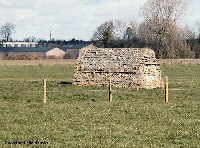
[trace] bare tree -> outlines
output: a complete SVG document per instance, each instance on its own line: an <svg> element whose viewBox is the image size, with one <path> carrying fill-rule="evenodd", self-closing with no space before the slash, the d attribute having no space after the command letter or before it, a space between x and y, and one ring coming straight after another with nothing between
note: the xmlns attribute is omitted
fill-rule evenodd
<svg viewBox="0 0 200 148"><path fill-rule="evenodd" d="M117 44L122 40L123 40L125 36L126 24L119 20L110 20L105 22L98 27L97 28L96 32L93 35L92 40L97 42L97 46L102 47L108 47L119 46L115 44Z"/></svg>
<svg viewBox="0 0 200 148"><path fill-rule="evenodd" d="M185 52L186 48L185 44L184 44L182 35L179 28L177 24L177 22L183 12L185 12L186 6L186 4L184 0L148 0L141 9L142 14L144 18L144 21L139 27L138 33L141 40L142 39L149 46L153 48L159 58L175 58L181 56L183 56L182 51Z"/></svg>
<svg viewBox="0 0 200 148"><path fill-rule="evenodd" d="M126 29L126 34L125 38L128 40L131 40L135 38L138 38L138 28L139 24L136 22L133 21L129 23L127 28Z"/></svg>
<svg viewBox="0 0 200 148"><path fill-rule="evenodd" d="M196 39L197 39L196 36L195 32L191 31L194 29L192 29L187 25L183 27L182 30L182 34L184 41L188 44L186 45L190 46L192 52L194 50L194 46L195 46L197 42Z"/></svg>
<svg viewBox="0 0 200 148"><path fill-rule="evenodd" d="M128 24L126 30L125 43L125 47L138 47L136 48L140 47L144 47L144 43L142 42L141 41L139 37L138 31L140 24L137 22L133 21L129 23Z"/></svg>
<svg viewBox="0 0 200 148"><path fill-rule="evenodd" d="M113 35L115 40L121 40L125 38L126 30L127 26L126 23L122 22L124 21L118 20L114 20L112 21L113 23Z"/></svg>
<svg viewBox="0 0 200 148"><path fill-rule="evenodd" d="M196 21L196 24L199 30L200 33L200 19Z"/></svg>
<svg viewBox="0 0 200 148"><path fill-rule="evenodd" d="M2 37L4 41L7 41L5 42L9 41L10 38L13 33L14 33L15 29L15 25L14 24L10 22L6 22L2 27L1 25L0 32Z"/></svg>
<svg viewBox="0 0 200 148"><path fill-rule="evenodd" d="M113 32L114 28L113 23L112 21L106 21L106 22L102 24L98 27L97 28L96 32L93 35L92 40L96 41L98 46L103 47L108 47L111 41L112 39L113 41Z"/></svg>
<svg viewBox="0 0 200 148"><path fill-rule="evenodd" d="M196 25L198 30L198 40L200 44L200 19L196 21Z"/></svg>
<svg viewBox="0 0 200 148"><path fill-rule="evenodd" d="M183 0L148 0L144 5L141 10L142 13L144 18L148 20L152 19L156 19L160 21L165 20L167 20L173 22L177 22L181 15L185 12L186 8L186 2Z"/></svg>
<svg viewBox="0 0 200 148"><path fill-rule="evenodd" d="M36 42L37 40L35 36L30 37L24 38L24 41L27 42Z"/></svg>

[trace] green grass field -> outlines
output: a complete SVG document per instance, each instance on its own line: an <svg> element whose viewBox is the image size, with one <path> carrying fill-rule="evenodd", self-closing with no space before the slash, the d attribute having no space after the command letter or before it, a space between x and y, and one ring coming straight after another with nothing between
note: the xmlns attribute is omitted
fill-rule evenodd
<svg viewBox="0 0 200 148"><path fill-rule="evenodd" d="M167 75L169 78L169 94L170 104L164 103L164 89L144 90L114 89L113 96L113 102L108 102L108 88L98 87L81 87L70 85L73 80L74 65L34 65L30 66L16 65L0 65L0 147L33 147L101 147L154 147L200 147L200 65L161 65L163 77ZM48 99L46 104L42 104L43 94L43 78L47 78ZM26 141L48 142L48 144L15 144L15 141L21 142Z"/></svg>

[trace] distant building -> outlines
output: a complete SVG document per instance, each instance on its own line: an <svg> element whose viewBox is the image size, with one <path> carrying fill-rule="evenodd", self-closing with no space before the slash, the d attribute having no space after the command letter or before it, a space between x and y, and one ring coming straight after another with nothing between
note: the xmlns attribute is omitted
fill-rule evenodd
<svg viewBox="0 0 200 148"><path fill-rule="evenodd" d="M47 52L53 48L43 47L0 47L0 59L5 59L16 56L20 56L18 57L23 56L31 57L33 56L37 57L41 59L45 58L46 54L46 52Z"/></svg>
<svg viewBox="0 0 200 148"><path fill-rule="evenodd" d="M37 47L40 45L36 42L4 42L2 46L3 47Z"/></svg>
<svg viewBox="0 0 200 148"><path fill-rule="evenodd" d="M10 57L18 57L23 56L32 57L38 57L39 59L48 58L69 58L74 59L78 58L79 52L80 49L88 45L89 44L80 44L64 45L61 47L55 48L57 47L47 46L48 47L42 46L38 46L40 45L36 42L5 42L1 48L0 46L0 59L6 59Z"/></svg>

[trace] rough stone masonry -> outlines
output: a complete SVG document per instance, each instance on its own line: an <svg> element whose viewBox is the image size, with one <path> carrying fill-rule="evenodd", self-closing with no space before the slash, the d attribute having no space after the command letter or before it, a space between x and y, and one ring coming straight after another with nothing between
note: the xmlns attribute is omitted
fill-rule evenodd
<svg viewBox="0 0 200 148"><path fill-rule="evenodd" d="M74 77L74 84L82 86L88 85L101 86L108 86L110 80L113 87L117 87L124 88L133 88L138 89L142 88L149 89L160 88L163 84L161 77L161 72L160 67L157 60L156 60L154 51L148 48L98 48L92 45L87 46L87 47L80 49L80 52L78 60L78 64L76 67Z"/></svg>

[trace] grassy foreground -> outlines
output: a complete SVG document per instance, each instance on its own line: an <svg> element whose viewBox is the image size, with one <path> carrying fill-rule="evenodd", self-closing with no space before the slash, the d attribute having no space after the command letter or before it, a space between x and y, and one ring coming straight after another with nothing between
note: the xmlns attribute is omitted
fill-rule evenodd
<svg viewBox="0 0 200 148"><path fill-rule="evenodd" d="M142 147L200 147L200 65L161 65L163 76L169 76L169 94L170 102L168 105L164 103L164 90L160 89L150 90L141 90L115 89L113 96L113 102L108 102L108 89L100 87L81 87L70 85L73 79L74 65L59 65L45 66L39 65L25 66L21 65L11 66L0 65L0 147L28 147L26 146L51 147ZM48 100L46 105L42 104L43 94L43 88L42 79L47 77Z"/></svg>

